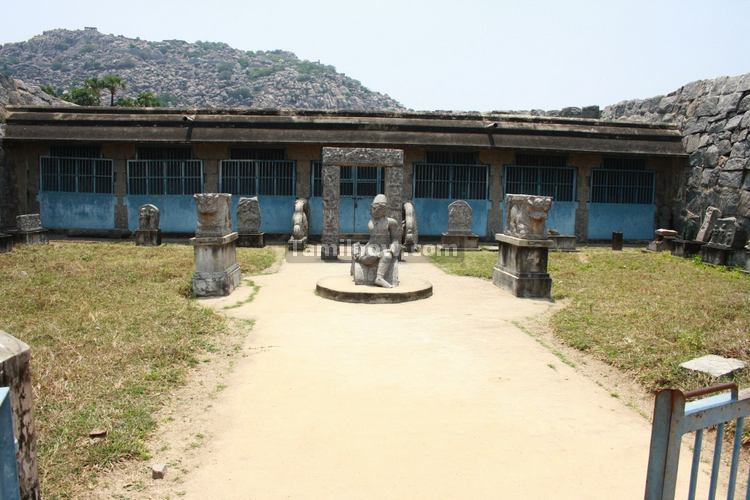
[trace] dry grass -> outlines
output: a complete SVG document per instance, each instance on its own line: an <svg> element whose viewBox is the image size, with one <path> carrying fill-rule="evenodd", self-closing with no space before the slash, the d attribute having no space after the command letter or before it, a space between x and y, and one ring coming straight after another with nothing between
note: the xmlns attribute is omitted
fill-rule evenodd
<svg viewBox="0 0 750 500"><path fill-rule="evenodd" d="M213 349L215 339L226 332L225 320L189 298L193 260L191 246L166 245L156 248L135 247L132 243L103 243L57 242L46 246L18 246L12 253L0 256L0 327L32 346L32 368L42 490L47 498L66 498L94 472L126 458L147 458L145 440L156 425L152 415L172 389L183 382L187 369L198 364L199 354ZM272 249L238 249L238 259L244 274L256 273L274 263L276 255ZM107 439L91 441L87 434L94 428L108 429Z"/></svg>
<svg viewBox="0 0 750 500"><path fill-rule="evenodd" d="M750 276L665 254L649 254L633 249L617 252L602 248L586 248L580 253L550 253L549 271L553 279L553 299L569 299L568 305L552 317L551 325L556 335L566 343L595 356L630 374L650 391L665 387L680 387L688 390L716 382L708 377L690 373L678 367L679 363L700 355L713 354L738 358L750 363ZM435 262L449 272L489 279L497 254L485 252L467 253L462 258L438 257ZM734 377L742 385L750 384L750 372L745 370Z"/></svg>

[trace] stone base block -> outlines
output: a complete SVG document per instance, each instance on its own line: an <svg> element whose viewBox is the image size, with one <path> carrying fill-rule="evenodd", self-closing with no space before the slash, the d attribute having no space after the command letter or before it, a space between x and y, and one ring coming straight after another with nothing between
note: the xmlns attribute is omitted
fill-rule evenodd
<svg viewBox="0 0 750 500"><path fill-rule="evenodd" d="M18 231L14 233L16 238L19 243L31 245L46 244L48 243L48 231L45 229L37 229L39 230L27 231Z"/></svg>
<svg viewBox="0 0 750 500"><path fill-rule="evenodd" d="M547 271L548 253L553 242L549 240L526 240L509 236L499 233L496 237L499 243L498 259L493 271L493 283L497 286L511 291L515 296L525 298L550 298L552 281Z"/></svg>
<svg viewBox="0 0 750 500"><path fill-rule="evenodd" d="M573 252L577 251L576 244L576 237L572 235L550 235L549 238L553 243L553 245L550 249L550 251Z"/></svg>
<svg viewBox="0 0 750 500"><path fill-rule="evenodd" d="M337 261L339 253L339 244L323 243L321 245L321 260L328 261Z"/></svg>
<svg viewBox="0 0 750 500"><path fill-rule="evenodd" d="M0 234L0 253L7 253L13 250L13 240L14 239L12 235Z"/></svg>
<svg viewBox="0 0 750 500"><path fill-rule="evenodd" d="M441 239L441 245L445 247L449 246L460 249L479 249L479 236L472 234L459 234L443 233Z"/></svg>
<svg viewBox="0 0 750 500"><path fill-rule="evenodd" d="M240 283L240 271L236 259L236 241L239 235L235 232L219 237L194 237L189 242L194 246L195 264L195 270L192 281L193 289L196 296L222 296L230 294Z"/></svg>
<svg viewBox="0 0 750 500"><path fill-rule="evenodd" d="M300 239L295 239L290 237L288 241L288 250L293 251L302 251L306 248L307 244L307 237Z"/></svg>
<svg viewBox="0 0 750 500"><path fill-rule="evenodd" d="M230 294L240 283L241 275L239 265L236 264L225 271L217 272L194 272L192 279L192 283L194 294L201 297L210 296L225 296Z"/></svg>
<svg viewBox="0 0 750 500"><path fill-rule="evenodd" d="M729 248L713 245L709 243L704 245L701 249L701 261L704 263L723 266L730 265L732 258L733 250Z"/></svg>
<svg viewBox="0 0 750 500"><path fill-rule="evenodd" d="M264 237L264 233L261 232L257 233L238 233L237 246L240 247L244 247L261 248L265 246Z"/></svg>
<svg viewBox="0 0 750 500"><path fill-rule="evenodd" d="M669 237L657 236L658 239L650 242L647 247L648 251L654 252L673 251L675 238Z"/></svg>
<svg viewBox="0 0 750 500"><path fill-rule="evenodd" d="M433 289L432 284L424 280L406 277L401 282L399 287L393 288L383 288L375 286L356 286L348 276L340 275L323 278L318 281L316 287L316 292L319 296L329 299L344 302L371 304L382 304L399 303L423 299L432 296Z"/></svg>
<svg viewBox="0 0 750 500"><path fill-rule="evenodd" d="M705 243L700 241L675 239L673 243L673 247L671 251L672 255L680 257L689 258L700 253Z"/></svg>
<svg viewBox="0 0 750 500"><path fill-rule="evenodd" d="M161 230L143 230L139 229L135 231L135 242L136 246L159 246L161 243Z"/></svg>

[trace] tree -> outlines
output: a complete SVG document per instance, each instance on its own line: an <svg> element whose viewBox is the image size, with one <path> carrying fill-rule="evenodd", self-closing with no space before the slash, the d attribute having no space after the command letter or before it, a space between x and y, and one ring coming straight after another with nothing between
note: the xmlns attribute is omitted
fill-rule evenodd
<svg viewBox="0 0 750 500"><path fill-rule="evenodd" d="M40 85L40 89L47 94L54 97L60 97L60 92L58 92L52 85L48 85L44 84L46 85Z"/></svg>
<svg viewBox="0 0 750 500"><path fill-rule="evenodd" d="M105 89L109 91L111 95L111 101L110 105L113 106L115 105L115 97L117 90L125 90L125 84L122 78L116 75L108 74L98 81L101 89Z"/></svg>
<svg viewBox="0 0 750 500"><path fill-rule="evenodd" d="M160 101L153 92L145 91L147 92L140 92L136 98L136 104L141 107L161 107L162 105Z"/></svg>
<svg viewBox="0 0 750 500"><path fill-rule="evenodd" d="M60 97L64 100L82 106L96 106L100 104L99 97L92 92L91 88L87 87L76 87L64 92Z"/></svg>
<svg viewBox="0 0 750 500"><path fill-rule="evenodd" d="M96 77L85 79L84 84L84 88L87 88L92 95L96 97L96 101L95 105L101 106L101 92L104 88L104 82Z"/></svg>

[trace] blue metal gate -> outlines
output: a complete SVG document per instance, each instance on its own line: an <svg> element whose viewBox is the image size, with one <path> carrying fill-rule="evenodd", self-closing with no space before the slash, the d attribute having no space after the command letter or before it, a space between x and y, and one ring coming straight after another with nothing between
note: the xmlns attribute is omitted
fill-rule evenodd
<svg viewBox="0 0 750 500"><path fill-rule="evenodd" d="M504 172L505 186L504 194L523 194L549 196L553 198L553 204L548 216L547 228L557 230L560 234L575 235L575 221L577 204L576 199L576 168L557 166L552 167L507 165ZM500 202L503 212L503 221L505 221L505 210L504 203Z"/></svg>
<svg viewBox="0 0 750 500"><path fill-rule="evenodd" d="M296 162L292 160L224 160L220 162L220 192L233 194L232 211L233 224L236 229L236 210L240 196L258 196L261 212L261 231L280 234L291 234L291 221L294 208L295 196Z"/></svg>
<svg viewBox="0 0 750 500"><path fill-rule="evenodd" d="M656 395L645 494L645 500L674 500L676 491L681 444L684 434L695 433L688 491L688 499L693 500L696 494L704 432L710 428L716 429L708 493L709 500L715 499L719 486L719 478L722 450L727 424L734 423L734 437L725 498L734 500L738 476L744 419L750 415L750 394L739 398L737 386L733 382L686 393L671 389L663 390ZM715 395L689 402L687 400L709 394ZM750 487L747 487L746 494L741 498L750 499Z"/></svg>
<svg viewBox="0 0 750 500"><path fill-rule="evenodd" d="M487 218L490 206L488 199L488 181L489 165L446 163L414 162L414 186L413 203L415 208L419 233L428 236L438 236L448 230L448 207L454 200L465 200L472 207L472 232L482 237L487 237Z"/></svg>
<svg viewBox="0 0 750 500"><path fill-rule="evenodd" d="M16 457L16 447L12 422L11 401L9 387L0 387L0 499L6 500L14 500L20 498L19 482L18 477Z"/></svg>
<svg viewBox="0 0 750 500"><path fill-rule="evenodd" d="M368 233L367 225L370 219L370 207L373 200L376 195L384 192L384 169L368 167L351 167L341 166L340 171L340 199L339 204L341 233ZM311 164L311 190L310 209L311 215L310 234L322 234L322 163L314 160Z"/></svg>
<svg viewBox="0 0 750 500"><path fill-rule="evenodd" d="M644 170L625 170L602 168L592 170L591 181L591 194L589 206L588 238L593 240L600 239L610 239L613 231L622 232L624 239L637 240L647 240L653 237L655 214L655 172Z"/></svg>

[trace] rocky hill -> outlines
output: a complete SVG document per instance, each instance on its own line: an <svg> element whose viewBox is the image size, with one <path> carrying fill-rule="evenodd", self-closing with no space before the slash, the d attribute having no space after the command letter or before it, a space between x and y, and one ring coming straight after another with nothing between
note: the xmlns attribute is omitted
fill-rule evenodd
<svg viewBox="0 0 750 500"><path fill-rule="evenodd" d="M369 90L359 82L338 72L331 66L299 59L293 53L282 51L241 51L223 43L170 40L155 42L103 34L92 27L81 30L50 30L25 42L0 45L0 72L36 85L50 85L60 90L81 85L84 79L109 73L117 74L125 80L127 87L123 95L132 97L143 91L153 91L166 105L198 107L229 107L376 110L396 110L404 108L389 96Z"/></svg>
<svg viewBox="0 0 750 500"><path fill-rule="evenodd" d="M65 105L70 105L70 103L65 102L49 95L41 90L38 86L26 84L22 81L7 77L7 76L0 74L0 139L3 135L4 120L6 112L6 107L12 105L50 105L54 106Z"/></svg>

